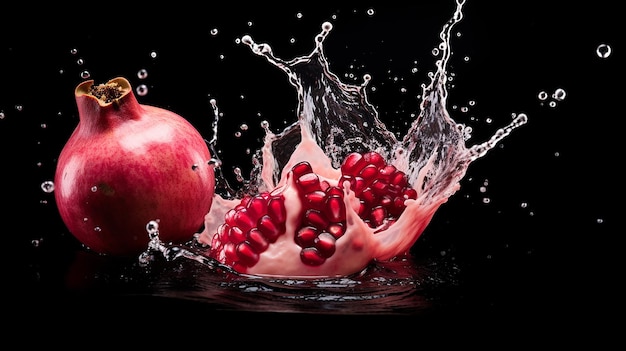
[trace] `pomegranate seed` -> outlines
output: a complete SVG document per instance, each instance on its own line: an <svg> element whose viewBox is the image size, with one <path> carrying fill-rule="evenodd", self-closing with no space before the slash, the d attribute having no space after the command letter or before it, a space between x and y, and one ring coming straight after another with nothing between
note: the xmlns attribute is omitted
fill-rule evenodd
<svg viewBox="0 0 626 351"><path fill-rule="evenodd" d="M228 234L228 240L236 244L243 242L246 238L246 237L244 233L239 227L235 226L229 229Z"/></svg>
<svg viewBox="0 0 626 351"><path fill-rule="evenodd" d="M320 181L318 175L314 173L308 173L304 174L297 178L296 183L301 191L306 194L321 189Z"/></svg>
<svg viewBox="0 0 626 351"><path fill-rule="evenodd" d="M325 190L326 194L329 196L338 196L343 197L343 189L337 186L332 186Z"/></svg>
<svg viewBox="0 0 626 351"><path fill-rule="evenodd" d="M374 151L366 152L363 156L363 158L367 163L375 165L378 168L385 166L386 163L383 157L378 153Z"/></svg>
<svg viewBox="0 0 626 351"><path fill-rule="evenodd" d="M384 207L380 206L376 206L378 207L373 208L370 214L370 220L373 227L377 227L383 224L384 221L387 217L387 212Z"/></svg>
<svg viewBox="0 0 626 351"><path fill-rule="evenodd" d="M345 232L345 224L343 223L333 223L328 226L327 231L337 239L341 237Z"/></svg>
<svg viewBox="0 0 626 351"><path fill-rule="evenodd" d="M333 255L335 251L335 246L336 240L334 236L327 232L322 232L315 241L315 246L318 250L320 255L327 258Z"/></svg>
<svg viewBox="0 0 626 351"><path fill-rule="evenodd" d="M360 153L350 153L344 160L342 164L341 169L342 174L350 176L354 176L358 174L359 170L365 165L365 161Z"/></svg>
<svg viewBox="0 0 626 351"><path fill-rule="evenodd" d="M321 209L324 205L324 201L326 198L326 193L321 190L317 190L312 192L305 195L305 199L307 200L309 206L307 207L311 207L317 209Z"/></svg>
<svg viewBox="0 0 626 351"><path fill-rule="evenodd" d="M403 172L397 171L390 177L390 184L392 184L396 186L401 189L407 187L408 185L408 181L406 176Z"/></svg>
<svg viewBox="0 0 626 351"><path fill-rule="evenodd" d="M374 204L378 202L378 198L376 194L373 192L371 188L366 188L361 194L359 198L369 207L373 206Z"/></svg>
<svg viewBox="0 0 626 351"><path fill-rule="evenodd" d="M267 212L267 200L260 195L257 195L249 200L246 205L246 210L250 213L250 217L255 218Z"/></svg>
<svg viewBox="0 0 626 351"><path fill-rule="evenodd" d="M297 163L292 169L293 174L295 179L297 179L301 176L308 173L312 173L313 171L311 166L308 162L304 161L300 161L302 162Z"/></svg>
<svg viewBox="0 0 626 351"><path fill-rule="evenodd" d="M364 179L366 184L368 184L374 179L378 176L379 172L378 168L374 165L370 164L365 167L359 172L359 176Z"/></svg>
<svg viewBox="0 0 626 351"><path fill-rule="evenodd" d="M268 210L268 214L277 223L284 223L286 220L286 210L284 206L284 198L281 196L271 197L267 206Z"/></svg>
<svg viewBox="0 0 626 351"><path fill-rule="evenodd" d="M233 262L237 261L239 258L236 251L236 246L233 242L229 242L224 245L224 246L223 250L225 255L225 258L230 261Z"/></svg>
<svg viewBox="0 0 626 351"><path fill-rule="evenodd" d="M317 249L315 248L309 247L311 248L306 248L301 251L301 259L303 263L313 266L318 266L325 262L325 258L321 256Z"/></svg>
<svg viewBox="0 0 626 351"><path fill-rule="evenodd" d="M259 229L255 228L253 228L248 232L247 236L247 240L250 244L255 250L257 252L262 252L266 250L269 246L269 242L267 241L262 233Z"/></svg>
<svg viewBox="0 0 626 351"><path fill-rule="evenodd" d="M393 205L393 201L391 197L387 195L380 197L380 201L379 204L384 207L387 208L388 208Z"/></svg>
<svg viewBox="0 0 626 351"><path fill-rule="evenodd" d="M383 195L387 193L388 184L384 182L384 181L380 179L377 179L372 182L371 187L375 194L379 195Z"/></svg>
<svg viewBox="0 0 626 351"><path fill-rule="evenodd" d="M411 188L410 188L406 190L405 191L405 197L408 199L416 199L417 197L417 191L415 189Z"/></svg>
<svg viewBox="0 0 626 351"><path fill-rule="evenodd" d="M245 208L238 211L237 212L234 217L234 223L237 227L241 228L242 231L246 232L252 228L256 225L255 221L250 215L246 209Z"/></svg>
<svg viewBox="0 0 626 351"><path fill-rule="evenodd" d="M240 263L247 266L251 266L257 263L259 259L259 254L251 247L249 243L245 242L241 242L237 247L236 251L239 258Z"/></svg>
<svg viewBox="0 0 626 351"><path fill-rule="evenodd" d="M341 222L346 220L346 208L342 197L334 195L327 198L325 204L325 210L324 212L330 222Z"/></svg>
<svg viewBox="0 0 626 351"><path fill-rule="evenodd" d="M395 174L397 170L395 166L391 165L385 165L384 167L380 168L379 173L379 175L383 178L388 179L393 175Z"/></svg>
<svg viewBox="0 0 626 351"><path fill-rule="evenodd" d="M351 184L350 188L354 191L357 196L361 196L360 195L366 187L367 185L363 178L357 176L351 179Z"/></svg>
<svg viewBox="0 0 626 351"><path fill-rule="evenodd" d="M305 213L305 224L313 226L322 229L327 227L329 223L328 219L318 210L312 209L308 209Z"/></svg>
<svg viewBox="0 0 626 351"><path fill-rule="evenodd" d="M277 226L269 215L265 215L258 219L258 228L263 234L266 239L271 243L275 242L278 237L284 230L281 226Z"/></svg>
<svg viewBox="0 0 626 351"><path fill-rule="evenodd" d="M307 226L299 229L295 238L297 244L302 247L306 247L314 245L314 240L316 239L319 231L315 227Z"/></svg>
<svg viewBox="0 0 626 351"><path fill-rule="evenodd" d="M235 209L231 209L225 213L225 223L232 224L234 224L234 217L237 212Z"/></svg>

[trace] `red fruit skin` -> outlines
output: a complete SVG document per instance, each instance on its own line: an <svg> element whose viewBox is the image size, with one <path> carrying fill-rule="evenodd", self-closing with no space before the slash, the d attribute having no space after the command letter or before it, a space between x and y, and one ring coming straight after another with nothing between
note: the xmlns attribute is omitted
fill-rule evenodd
<svg viewBox="0 0 626 351"><path fill-rule="evenodd" d="M208 163L211 155L205 140L189 122L179 115L166 109L139 104L128 81L123 78L115 78L107 83L118 83L125 91L121 97L107 103L88 93L94 81L85 81L76 87L75 96L79 114L79 123L60 153L55 174L55 200L61 217L70 232L86 247L98 253L117 255L133 255L146 251L149 240L145 225L152 220L159 220L159 238L165 242L181 242L189 240L202 227L204 217L211 207L215 188L215 176L213 167Z"/></svg>

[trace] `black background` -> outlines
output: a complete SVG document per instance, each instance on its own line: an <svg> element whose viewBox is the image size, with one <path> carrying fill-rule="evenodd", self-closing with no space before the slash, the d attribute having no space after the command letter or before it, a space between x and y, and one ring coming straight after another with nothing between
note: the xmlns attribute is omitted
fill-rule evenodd
<svg viewBox="0 0 626 351"><path fill-rule="evenodd" d="M510 121L511 113L527 113L530 121L507 137L498 147L471 165L459 191L441 208L412 252L417 256L443 251L456 258L463 271L463 290L454 292L464 303L449 311L440 319L497 325L525 321L517 330L554 332L553 326L568 326L558 337L574 339L586 334L601 339L616 331L606 316L622 316L620 246L622 197L623 80L619 73L623 60L618 7L613 2L602 0L587 4L563 1L486 2L468 1L451 43L453 53L449 71L455 73L447 104L454 120L471 125L475 131L468 144L481 142ZM245 149L259 147L260 120L269 119L276 130L295 119L296 95L283 73L234 40L248 33L258 42L269 42L277 56L288 59L309 53L322 22L331 21L335 27L323 45L332 70L348 83L360 83L365 72L371 74L369 98L383 120L401 134L404 121L418 111L420 84L427 83L426 73L435 69L431 50L438 45L440 29L454 12L454 1L416 1L400 6L360 3L356 5L310 3L243 5L235 9L214 7L138 4L133 9L82 4L78 6L39 5L40 19L18 6L0 13L15 21L0 32L0 112L0 143L2 171L2 235L9 274L2 289L25 297L18 306L34 306L29 313L44 310L49 301L41 295L63 294L63 283L55 281L67 265L65 254L80 248L58 218L52 194L43 193L39 184L53 177L56 157L78 121L73 92L85 69L97 83L125 75L134 87L145 82L150 92L138 101L167 108L187 117L207 139L212 136L210 98L215 98L222 113L218 146L225 170L250 166ZM562 87L568 95L553 108L538 99L539 91L551 93ZM609 59L598 58L596 48L602 43L611 44L613 51ZM232 136L243 122L251 127L247 137L236 141ZM46 267L37 279L32 279L33 265ZM428 324L427 316L413 316L412 322ZM136 76L141 68L150 74L143 81ZM209 315L199 305L190 307ZM479 189L487 181L486 193Z"/></svg>

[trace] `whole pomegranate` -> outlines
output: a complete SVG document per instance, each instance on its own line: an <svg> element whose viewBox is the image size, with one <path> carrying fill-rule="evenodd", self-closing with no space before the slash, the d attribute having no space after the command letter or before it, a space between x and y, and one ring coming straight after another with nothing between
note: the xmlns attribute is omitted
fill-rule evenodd
<svg viewBox="0 0 626 351"><path fill-rule="evenodd" d="M135 255L145 250L149 240L145 233L146 224L153 219L158 220L163 231L162 240L174 242L188 241L202 226L204 217L211 207L215 188L215 172L209 161L211 156L207 143L197 130L181 116L166 109L139 104L128 81L124 78L118 77L104 84L95 85L93 80L85 81L77 86L75 95L79 116L79 123L60 153L55 176L55 200L61 217L70 232L85 246L97 253L119 255Z"/></svg>

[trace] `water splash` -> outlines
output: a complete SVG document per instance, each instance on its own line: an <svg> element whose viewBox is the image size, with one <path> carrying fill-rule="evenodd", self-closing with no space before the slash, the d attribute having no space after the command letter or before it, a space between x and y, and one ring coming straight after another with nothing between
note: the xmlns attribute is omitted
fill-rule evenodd
<svg viewBox="0 0 626 351"><path fill-rule="evenodd" d="M471 129L454 121L447 110L448 63L451 56L451 33L454 26L463 19L462 9L465 1L458 1L454 14L440 31L439 58L429 84L423 86L422 99L419 114L401 140L386 128L373 105L369 103L366 88L372 77L365 74L362 84L345 84L331 71L324 52L323 43L334 27L330 22L324 22L315 38L315 47L311 53L288 61L276 56L269 44L255 42L250 35L243 36L240 42L248 46L254 54L261 56L286 74L298 97L297 120L278 134L274 134L265 120L262 125L265 132L264 145L253 157L253 168L248 181L239 192L230 188L220 173L216 172L216 183L222 185L228 197L223 197L218 191L205 230L210 235L223 219L227 210L234 207L243 194L254 194L274 189L285 178L285 173L292 168L287 166L296 159L303 159L326 164L315 150L310 154L301 147L305 138L314 142L330 161L336 170L349 153L376 151L398 169L404 172L419 195L415 201L407 200L407 209L393 226L377 235L380 245L385 248L375 254L378 260L390 259L399 252L404 252L415 242L438 208L442 204L460 188L460 182L472 162L482 157L515 129L526 123L528 119L524 113L514 114L511 123L497 130L487 141L467 147L465 143L471 133ZM177 249L173 252L152 237L150 251L159 251L171 259L181 256L207 263L200 253ZM415 231L415 236L400 232L405 227ZM209 144L214 146L217 141L215 137ZM220 114L216 111L216 124ZM303 154L294 158L299 151ZM211 260L209 266L215 267Z"/></svg>
<svg viewBox="0 0 626 351"><path fill-rule="evenodd" d="M408 174L410 182L421 189L421 200L426 202L438 202L452 195L456 190L470 163L483 156L516 128L528 122L525 113L517 114L508 125L500 129L486 142L466 147L465 142L472 129L456 122L448 114L446 103L448 93L446 88L448 63L452 52L450 42L452 28L463 19L462 9L465 1L456 1L457 6L453 16L444 26L440 34L441 43L438 48L441 56L436 62L436 71L431 76L430 84L423 87L421 111L402 140L398 140L379 118L376 109L369 103L366 88L372 76L365 75L361 85L344 84L331 70L324 54L323 42L334 27L330 22L323 23L321 32L315 37L315 48L310 54L287 61L276 56L268 43L256 43L249 34L241 38L241 43L248 45L253 53L264 57L272 64L287 74L290 83L296 88L298 97L298 120L279 134L274 135L266 129L266 157L272 157L272 181L269 185L264 176L262 154L257 153L255 167L252 172L250 194L269 189L281 178L281 172L301 139L302 130L313 138L331 160L333 167L338 168L345 156L352 152L377 151L399 169Z"/></svg>

